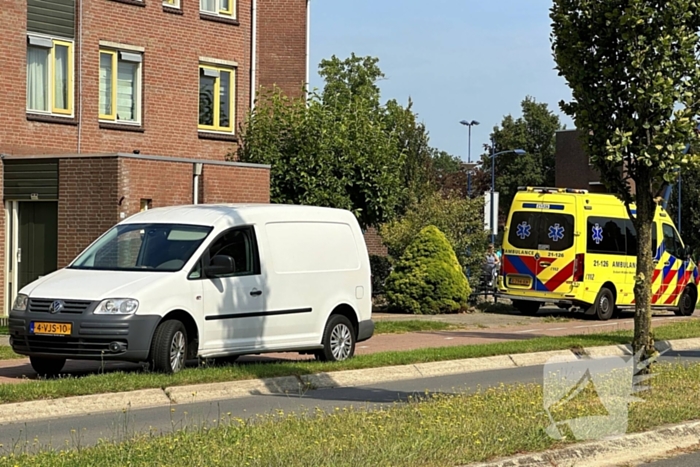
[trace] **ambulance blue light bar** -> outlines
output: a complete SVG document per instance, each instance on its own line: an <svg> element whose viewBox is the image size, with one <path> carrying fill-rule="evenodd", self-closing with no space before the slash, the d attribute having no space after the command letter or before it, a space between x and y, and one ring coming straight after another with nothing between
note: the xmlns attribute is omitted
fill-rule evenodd
<svg viewBox="0 0 700 467"><path fill-rule="evenodd" d="M550 187L518 187L518 191L523 191L537 193L564 193L583 194L587 194L589 190L583 189L560 188Z"/></svg>

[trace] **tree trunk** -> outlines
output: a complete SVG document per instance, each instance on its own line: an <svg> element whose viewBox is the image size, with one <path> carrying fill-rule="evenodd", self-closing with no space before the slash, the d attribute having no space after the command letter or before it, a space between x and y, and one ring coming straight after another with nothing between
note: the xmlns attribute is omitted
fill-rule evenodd
<svg viewBox="0 0 700 467"><path fill-rule="evenodd" d="M638 241L637 264L634 290L636 307L635 311L633 348L635 355L642 349L642 359L650 358L656 354L651 326L651 317L652 279L654 267L652 248L652 229L655 212L657 207L649 188L651 184L650 176L645 169L639 171L636 187L637 194L636 201L637 206L636 217L633 221L637 232Z"/></svg>

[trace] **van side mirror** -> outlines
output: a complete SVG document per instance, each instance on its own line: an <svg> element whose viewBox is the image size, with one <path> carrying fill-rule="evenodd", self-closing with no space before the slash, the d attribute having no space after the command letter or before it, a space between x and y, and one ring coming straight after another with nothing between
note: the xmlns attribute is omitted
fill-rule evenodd
<svg viewBox="0 0 700 467"><path fill-rule="evenodd" d="M223 255L217 255L212 258L209 265L204 267L204 271L207 277L211 278L216 277L232 274L235 272L235 262L233 258L229 256Z"/></svg>

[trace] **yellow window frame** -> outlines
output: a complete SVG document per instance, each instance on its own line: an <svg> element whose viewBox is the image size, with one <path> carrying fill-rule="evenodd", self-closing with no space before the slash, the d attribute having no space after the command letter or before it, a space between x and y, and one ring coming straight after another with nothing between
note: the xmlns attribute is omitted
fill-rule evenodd
<svg viewBox="0 0 700 467"><path fill-rule="evenodd" d="M52 47L49 55L50 67L50 75L49 86L51 86L49 93L51 100L51 113L66 115L72 115L73 111L73 43L54 39L52 42ZM56 46L63 46L67 48L67 56L68 60L67 69L67 93L66 108L60 108L56 106L56 69Z"/></svg>
<svg viewBox="0 0 700 467"><path fill-rule="evenodd" d="M111 83L112 87L111 91L111 114L99 114L99 120L105 120L116 121L117 109L117 65L118 67L117 58L117 50L110 50L100 49L99 54L100 58L99 62L101 63L102 55L107 55L111 57Z"/></svg>
<svg viewBox="0 0 700 467"><path fill-rule="evenodd" d="M205 69L214 70L218 72L219 76L215 78L214 87L214 94L213 125L207 125L197 124L200 130L232 133L234 128L236 116L235 111L236 81L236 70L233 68L218 67L209 65L199 65L200 79L201 77L201 71ZM226 127L219 126L221 104L220 89L221 72L226 72L230 74L230 80L229 113L230 125Z"/></svg>
<svg viewBox="0 0 700 467"><path fill-rule="evenodd" d="M174 8L180 8L180 0L163 0L163 3Z"/></svg>
<svg viewBox="0 0 700 467"><path fill-rule="evenodd" d="M235 5L236 0L229 0L229 7L230 8L226 9L221 8L221 4L222 0L218 0L220 6L219 9L219 14L228 16L232 16L234 15L234 11Z"/></svg>

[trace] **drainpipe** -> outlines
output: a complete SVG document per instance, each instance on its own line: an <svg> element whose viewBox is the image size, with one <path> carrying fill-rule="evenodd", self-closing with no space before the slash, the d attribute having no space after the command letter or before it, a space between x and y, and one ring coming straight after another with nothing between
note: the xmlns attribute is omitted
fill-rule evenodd
<svg viewBox="0 0 700 467"><path fill-rule="evenodd" d="M251 111L255 109L256 89L256 73L257 69L256 65L257 59L257 0L252 0L252 18L251 27L252 31L251 44L251 58L250 81L251 85L250 98L250 107Z"/></svg>
<svg viewBox="0 0 700 467"><path fill-rule="evenodd" d="M202 173L202 169L203 165L202 163L194 163L193 166L193 204L199 204L199 179Z"/></svg>
<svg viewBox="0 0 700 467"><path fill-rule="evenodd" d="M77 75L78 83L78 112L77 119L78 117L77 153L81 154L82 122L82 48L83 15L83 1L79 0L79 15L78 22L79 20L78 33L78 50L77 57L78 71ZM72 99L74 108L76 104L76 99ZM75 54L73 61L75 64Z"/></svg>
<svg viewBox="0 0 700 467"><path fill-rule="evenodd" d="M307 0L306 3L307 8L306 29L306 64L305 83L306 97L308 100L309 92L310 65L310 33L311 11L311 1Z"/></svg>

